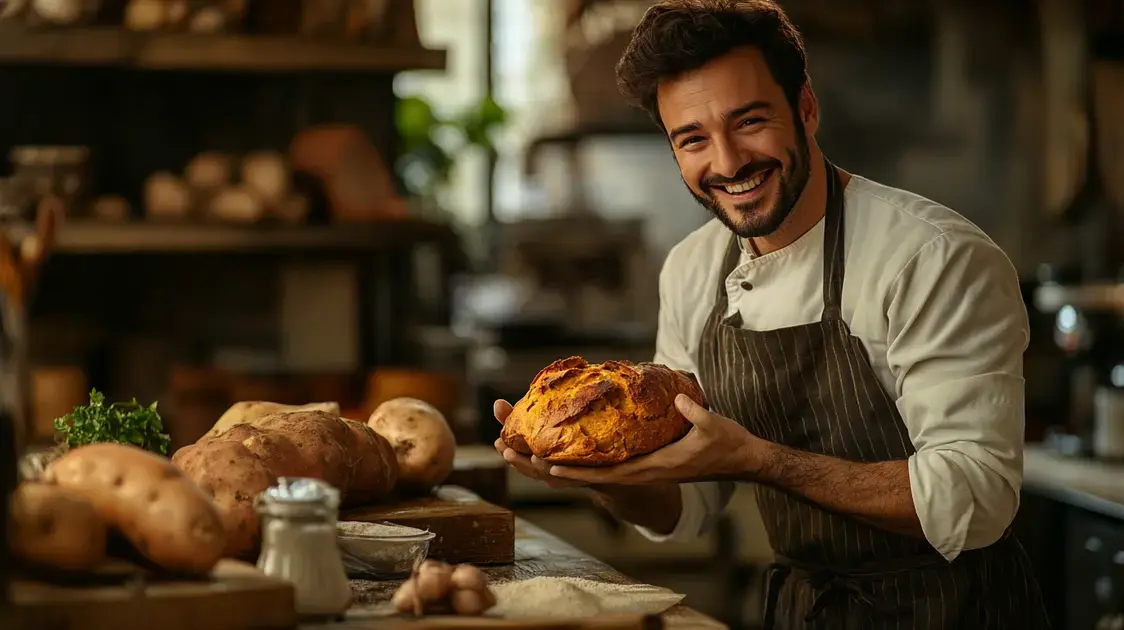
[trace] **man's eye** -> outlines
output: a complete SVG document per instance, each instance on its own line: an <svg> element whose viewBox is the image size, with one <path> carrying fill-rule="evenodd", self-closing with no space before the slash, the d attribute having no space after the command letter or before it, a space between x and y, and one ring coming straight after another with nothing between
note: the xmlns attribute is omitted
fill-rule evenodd
<svg viewBox="0 0 1124 630"><path fill-rule="evenodd" d="M682 140L679 146L681 148L703 141L703 138L697 136L693 136Z"/></svg>
<svg viewBox="0 0 1124 630"><path fill-rule="evenodd" d="M763 120L765 119L757 117L759 118L750 118L746 119L741 122L740 126L744 127L748 127L765 121Z"/></svg>

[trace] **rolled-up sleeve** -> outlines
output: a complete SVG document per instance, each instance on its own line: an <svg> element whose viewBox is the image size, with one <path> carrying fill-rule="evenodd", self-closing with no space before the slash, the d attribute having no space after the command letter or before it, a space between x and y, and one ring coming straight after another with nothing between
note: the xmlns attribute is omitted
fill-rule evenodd
<svg viewBox="0 0 1124 630"><path fill-rule="evenodd" d="M690 540L706 534L724 511L734 490L733 484L726 482L701 482L697 483L680 484L682 511L674 530L668 534L660 534L639 526L633 526L646 538L659 542ZM665 263L659 278L660 305L654 362L698 375L697 367L688 346L684 341L684 333L677 308L682 306L677 298L681 295L676 286L676 266ZM672 260L674 252L667 259Z"/></svg>
<svg viewBox="0 0 1124 630"><path fill-rule="evenodd" d="M988 546L1000 538L1017 513L1022 477L1022 452L1025 424L1025 394L1022 360L1029 338L1029 325L1016 270L1002 251L980 234L965 232L946 232L929 241L903 268L887 296L887 359L895 377L899 396L896 402L917 452L908 461L912 497L926 538L950 562L964 550Z"/></svg>

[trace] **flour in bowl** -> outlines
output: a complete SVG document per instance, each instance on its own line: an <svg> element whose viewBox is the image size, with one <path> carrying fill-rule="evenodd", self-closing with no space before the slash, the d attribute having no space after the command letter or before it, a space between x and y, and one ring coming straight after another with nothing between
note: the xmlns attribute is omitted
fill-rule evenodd
<svg viewBox="0 0 1124 630"><path fill-rule="evenodd" d="M337 531L339 535L349 536L383 538L406 537L424 534L423 530L387 523L375 523L351 521L339 521L337 525Z"/></svg>

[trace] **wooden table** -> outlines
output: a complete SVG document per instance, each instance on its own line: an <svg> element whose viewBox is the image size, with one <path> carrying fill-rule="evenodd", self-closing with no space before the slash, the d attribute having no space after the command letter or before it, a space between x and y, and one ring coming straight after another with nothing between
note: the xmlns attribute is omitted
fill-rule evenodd
<svg viewBox="0 0 1124 630"><path fill-rule="evenodd" d="M555 577L579 577L614 583L633 584L637 582L543 530L517 517L516 522L516 560L514 564L482 568L491 581L501 581L526 579L538 576ZM363 618L363 612L390 599L403 580L376 581L352 580L355 602L353 606L354 617L339 623L315 626L327 630L375 630L381 622L375 618ZM664 614L665 627L673 628L727 628L723 624L683 604L679 604Z"/></svg>

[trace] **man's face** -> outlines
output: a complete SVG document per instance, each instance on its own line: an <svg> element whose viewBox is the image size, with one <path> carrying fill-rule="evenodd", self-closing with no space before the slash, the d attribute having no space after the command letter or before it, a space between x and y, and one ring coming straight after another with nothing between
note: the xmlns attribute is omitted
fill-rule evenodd
<svg viewBox="0 0 1124 630"><path fill-rule="evenodd" d="M779 228L795 206L810 176L810 161L807 131L799 112L790 107L782 89L776 82L759 50L747 47L734 50L697 70L663 82L658 91L659 111L685 183L696 200L722 221L731 231L743 238L767 236Z"/></svg>

